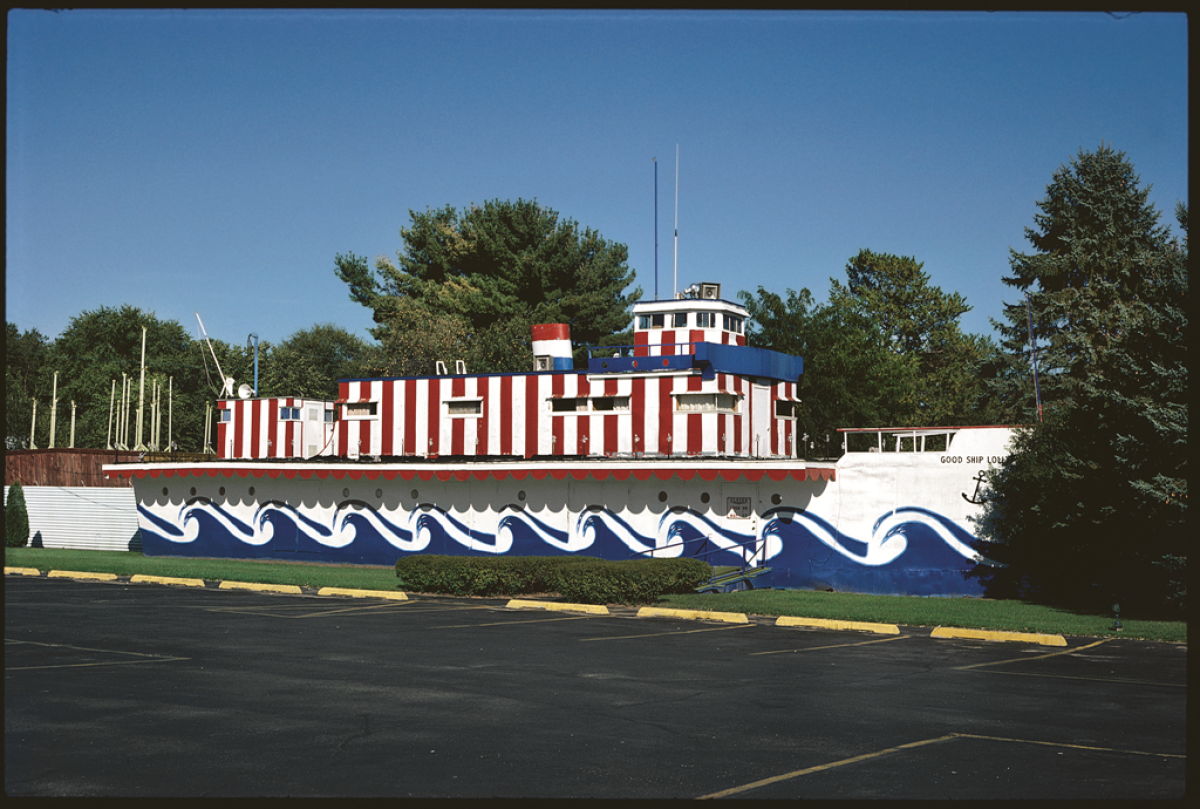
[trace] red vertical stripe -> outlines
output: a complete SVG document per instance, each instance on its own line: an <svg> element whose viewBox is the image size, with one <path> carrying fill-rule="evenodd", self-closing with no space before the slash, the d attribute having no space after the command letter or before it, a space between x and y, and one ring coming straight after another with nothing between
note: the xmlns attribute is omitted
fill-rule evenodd
<svg viewBox="0 0 1200 809"><path fill-rule="evenodd" d="M671 377L665 377L658 380L658 397L659 405L658 428L658 450L662 455L670 454L679 440L678 436L673 435L674 403L671 393L675 379Z"/></svg>
<svg viewBox="0 0 1200 809"><path fill-rule="evenodd" d="M503 376L500 382L500 420L499 424L500 434L500 455L511 456L513 452L513 395L513 376Z"/></svg>
<svg viewBox="0 0 1200 809"><path fill-rule="evenodd" d="M335 408L342 408L343 412L335 412L335 422L333 426L337 433L337 453L342 456L348 456L350 451L348 433L348 422L344 417L344 404L335 404ZM349 401L350 383L339 383L339 400Z"/></svg>
<svg viewBox="0 0 1200 809"><path fill-rule="evenodd" d="M631 403L632 414L630 420L632 433L631 440L632 453L643 453L647 451L646 443L645 418L645 386L646 380L642 378L636 378L632 380Z"/></svg>
<svg viewBox="0 0 1200 809"><path fill-rule="evenodd" d="M428 435L424 451L431 457L440 455L441 450L440 423L440 390L441 380L436 378L429 378L425 409L428 428Z"/></svg>
<svg viewBox="0 0 1200 809"><path fill-rule="evenodd" d="M379 455L395 455L395 437L394 406L396 381L385 380L380 383L382 387L379 406L381 430Z"/></svg>
<svg viewBox="0 0 1200 809"><path fill-rule="evenodd" d="M564 430L565 417L554 417L551 409L551 445L550 454L555 455L561 455L566 453ZM565 392L565 374L555 374L552 378L551 393L554 398L562 397Z"/></svg>
<svg viewBox="0 0 1200 809"><path fill-rule="evenodd" d="M525 420L524 457L530 458L538 454L538 424L541 412L545 405L538 397L538 374L527 374L525 378L525 397L524 410Z"/></svg>
<svg viewBox="0 0 1200 809"><path fill-rule="evenodd" d="M589 451L591 414L576 417L576 446L572 454L587 455ZM590 395L590 385L585 374L578 374L577 396L586 397Z"/></svg>
<svg viewBox="0 0 1200 809"><path fill-rule="evenodd" d="M255 400L250 402L250 432L251 442L249 458L258 458L262 457L262 452L260 444L261 438L261 429L259 415L261 403L260 401Z"/></svg>
<svg viewBox="0 0 1200 809"><path fill-rule="evenodd" d="M294 442L296 426L300 423L291 419L284 424L284 446L278 448L277 457L290 457L296 455ZM296 404L290 406L298 406L298 400L292 399L288 401ZM304 414L301 410L301 418Z"/></svg>
<svg viewBox="0 0 1200 809"><path fill-rule="evenodd" d="M477 422L477 440L474 452L476 455L483 456L490 454L489 426L489 393L491 389L491 380L486 377L479 377L477 381L477 395L481 398L480 407L480 416Z"/></svg>
<svg viewBox="0 0 1200 809"><path fill-rule="evenodd" d="M465 455L465 420L461 418L450 419L451 437L451 445L450 454L457 456ZM450 397L465 397L465 378L457 377L451 380ZM441 411L439 406L439 416Z"/></svg>
<svg viewBox="0 0 1200 809"><path fill-rule="evenodd" d="M411 455L419 452L416 435L417 423L417 383L415 379L403 380L403 386L401 390L401 407L403 423L403 433L401 445L398 449L403 454Z"/></svg>
<svg viewBox="0 0 1200 809"><path fill-rule="evenodd" d="M672 330L663 330L661 333L661 341L662 347L659 353L661 355L672 355L676 353L674 345L675 341L675 332Z"/></svg>
<svg viewBox="0 0 1200 809"><path fill-rule="evenodd" d="M648 346L649 342L649 333L644 331L640 331L634 333L634 356L649 356Z"/></svg>
<svg viewBox="0 0 1200 809"><path fill-rule="evenodd" d="M605 455L613 455L618 452L619 444L619 418L615 415L605 415L603 419L604 438L602 447L593 448L594 453L602 451ZM603 386L604 396L617 396L619 389L619 382L615 379L606 379Z"/></svg>
<svg viewBox="0 0 1200 809"><path fill-rule="evenodd" d="M699 455L703 450L703 415L699 413L689 413L686 415L687 429L686 449L687 455ZM701 391L703 380L700 375L694 375L687 378L686 391Z"/></svg>
<svg viewBox="0 0 1200 809"><path fill-rule="evenodd" d="M750 405L748 397L736 397L738 402L739 414L734 416L732 420L733 443L734 453L740 455L743 450L742 430L744 424L748 423L748 412ZM732 380L732 387L735 395L743 392L743 382L740 376L733 375Z"/></svg>

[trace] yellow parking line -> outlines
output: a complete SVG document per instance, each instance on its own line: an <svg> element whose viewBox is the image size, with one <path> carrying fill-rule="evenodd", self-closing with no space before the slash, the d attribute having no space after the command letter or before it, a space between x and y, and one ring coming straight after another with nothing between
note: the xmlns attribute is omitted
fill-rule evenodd
<svg viewBox="0 0 1200 809"><path fill-rule="evenodd" d="M1021 739L964 733L955 733L951 735L961 738L1021 743L1055 747L1061 747L1093 751L1109 752L1133 755L1155 756L1173 758L1186 759L1186 754L1175 754L1117 748L1093 746L1039 740Z"/></svg>
<svg viewBox="0 0 1200 809"><path fill-rule="evenodd" d="M812 651L859 646L892 641L903 639L911 636L902 635L890 637L849 643L812 647L797 649L788 649L751 653L751 656Z"/></svg>
<svg viewBox="0 0 1200 809"><path fill-rule="evenodd" d="M805 775L867 760L891 753L954 739L957 734L949 734L944 736L908 743L845 759L799 770L764 779L741 786L702 796L697 799L710 799L726 797Z"/></svg>
<svg viewBox="0 0 1200 809"><path fill-rule="evenodd" d="M1179 759L1186 759L1186 754L1177 754L1084 745L1039 740L999 737L965 733L951 733L942 736L921 740L883 749L869 753L786 773L702 796L697 799L711 799L727 797L806 775L868 760L892 753L924 746L941 742L965 739L1019 743L1131 755L1154 756Z"/></svg>
<svg viewBox="0 0 1200 809"><path fill-rule="evenodd" d="M660 632L595 638L586 638L578 639L582 642L609 640L636 639L640 638L674 636L673 635L721 631L746 628L757 625L748 623L746 624L737 624L729 626L709 627L698 629Z"/></svg>
<svg viewBox="0 0 1200 809"><path fill-rule="evenodd" d="M591 617L587 615L577 615L575 616L562 616L550 618L538 619L528 619L457 625L442 625L431 628L464 628L519 624L528 624L544 622L560 621L581 620Z"/></svg>
<svg viewBox="0 0 1200 809"><path fill-rule="evenodd" d="M1028 656L955 667L957 670L963 670L998 665L1015 662L1021 662L1044 659L1072 653L1095 647L1108 642L1113 639L1103 639L1096 642L1082 646L1030 657Z"/></svg>

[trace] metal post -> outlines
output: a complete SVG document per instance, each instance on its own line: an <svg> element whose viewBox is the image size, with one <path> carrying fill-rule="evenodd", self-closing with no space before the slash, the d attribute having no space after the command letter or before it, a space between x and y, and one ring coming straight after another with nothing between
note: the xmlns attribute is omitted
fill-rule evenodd
<svg viewBox="0 0 1200 809"><path fill-rule="evenodd" d="M70 434L70 440L69 447L74 449L75 443L76 408L76 403L72 399L71 404L72 412Z"/></svg>
<svg viewBox="0 0 1200 809"><path fill-rule="evenodd" d="M52 400L52 408L50 418L49 449L55 448L56 428L57 394L57 377L58 373L56 370L53 377Z"/></svg>
<svg viewBox="0 0 1200 809"><path fill-rule="evenodd" d="M135 449L140 452L146 452L146 447L143 442L144 387L145 377L145 357L146 335L147 329L143 325L142 332L141 365L140 369L139 390L139 401L137 413L137 445Z"/></svg>
<svg viewBox="0 0 1200 809"><path fill-rule="evenodd" d="M35 439L37 401L35 397L32 401L32 413L31 432L29 446L30 444L30 449L37 449Z"/></svg>
<svg viewBox="0 0 1200 809"><path fill-rule="evenodd" d="M115 401L115 390L116 382L113 378L110 395L110 409L108 423L108 428L106 449L113 450L112 439L113 415L113 409Z"/></svg>

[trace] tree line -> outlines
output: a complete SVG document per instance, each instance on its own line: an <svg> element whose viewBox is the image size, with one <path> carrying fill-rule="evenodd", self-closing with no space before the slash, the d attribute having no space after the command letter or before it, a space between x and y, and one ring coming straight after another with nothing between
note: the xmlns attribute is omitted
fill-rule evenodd
<svg viewBox="0 0 1200 809"><path fill-rule="evenodd" d="M1180 202L1175 212L1184 240L1173 239L1126 156L1103 144L1056 170L1026 236L1034 252L1010 251L1005 281L1015 295L992 321L1000 340L962 332L959 320L971 307L961 294L936 287L918 259L861 249L830 284L826 302L818 303L809 288L737 293L749 312L748 343L804 357L799 428L814 453L837 447L837 427L1019 425L1010 459L991 474L979 531L982 553L1004 565L977 570L993 594L1033 597L1092 608L1109 599L1132 599L1142 611L1180 608L1184 601L1187 417L1187 206ZM531 324L569 323L579 362L585 346L632 343L630 307L641 298L626 248L534 201L496 201L410 213L396 258L338 254L333 271L349 288L351 298L372 311L372 345L329 323L302 330L276 345L260 344L260 394L335 398L338 377L432 375L435 362L462 360L472 374L532 369ZM79 404L76 445L105 446L112 380L137 373L142 325L147 327L147 373L174 390L175 440L182 449L201 450L205 405L220 390L205 347L175 322L126 306L81 313L55 341L7 323L6 416L9 447L28 436L34 398L48 406L53 371L59 371L59 401ZM249 348L214 340L225 374L249 380L252 358ZM48 421L39 417L37 443L46 446ZM58 446L63 446L64 420L60 409Z"/></svg>

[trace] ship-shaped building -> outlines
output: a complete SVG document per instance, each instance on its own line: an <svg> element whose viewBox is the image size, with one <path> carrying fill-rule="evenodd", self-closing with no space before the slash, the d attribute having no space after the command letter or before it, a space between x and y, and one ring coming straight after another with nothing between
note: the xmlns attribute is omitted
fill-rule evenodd
<svg viewBox="0 0 1200 809"><path fill-rule="evenodd" d="M429 376L340 380L336 402L284 396L220 400L214 459L205 462L111 465L106 472L133 478L145 554L221 556L387 564L409 553L550 555L581 554L605 558L693 555L715 564L752 568L754 585L936 595L978 594L979 585L964 574L979 562L970 520L979 511L973 474L1003 459L1011 430L1001 427L880 428L872 451L846 453L836 462L806 462L797 427L804 359L746 345L746 308L721 297L719 285L705 282L670 300L634 304L632 345L581 348L578 362L567 323L533 326L533 369L519 373L474 374L450 357ZM937 436L943 451L922 452L928 436Z"/></svg>

